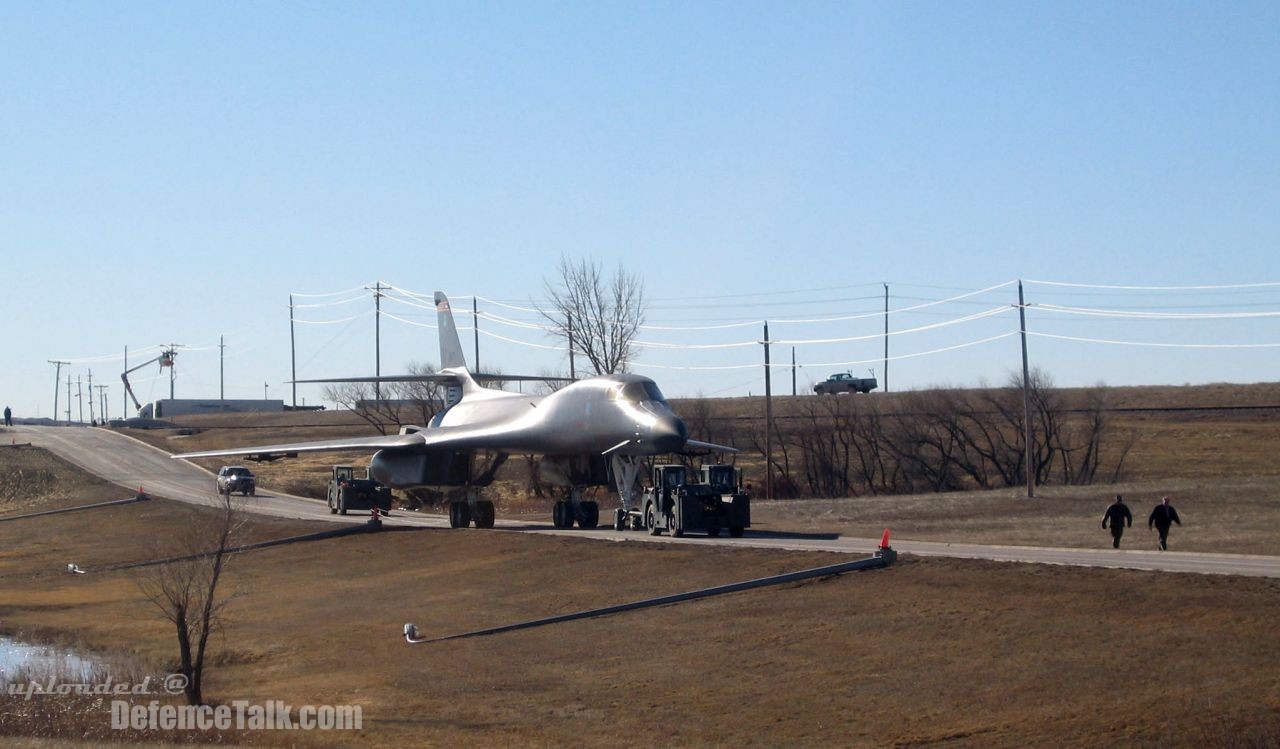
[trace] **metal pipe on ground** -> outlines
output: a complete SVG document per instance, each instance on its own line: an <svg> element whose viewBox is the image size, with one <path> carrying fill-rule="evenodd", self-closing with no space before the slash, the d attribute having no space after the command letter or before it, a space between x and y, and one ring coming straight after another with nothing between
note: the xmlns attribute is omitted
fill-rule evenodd
<svg viewBox="0 0 1280 749"><path fill-rule="evenodd" d="M385 527L380 524L365 523L332 530L300 535L236 546L227 549L226 553L239 553L303 542L324 540L365 533L418 531L427 529L405 526ZM109 565L88 570L81 568L73 563L68 565L67 571L80 574L104 572L170 563L194 560L212 555L213 551L190 555Z"/></svg>
<svg viewBox="0 0 1280 749"><path fill-rule="evenodd" d="M851 562L847 562L677 594L506 625L463 633L432 638L422 638L416 625L411 623L404 624L404 636L409 644L432 643L485 636L596 617L693 600L814 578L840 574L845 572L886 567L896 560L896 552L885 544L871 557Z"/></svg>
<svg viewBox="0 0 1280 749"><path fill-rule="evenodd" d="M140 493L134 497L130 498L57 509L4 517L0 517L0 522L25 519L58 514L129 504L149 500L149 496Z"/></svg>

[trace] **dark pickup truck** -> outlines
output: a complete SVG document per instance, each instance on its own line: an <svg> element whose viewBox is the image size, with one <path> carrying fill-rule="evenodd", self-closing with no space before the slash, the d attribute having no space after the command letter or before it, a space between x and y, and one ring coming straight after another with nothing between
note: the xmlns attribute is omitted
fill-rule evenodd
<svg viewBox="0 0 1280 749"><path fill-rule="evenodd" d="M817 383L814 387L814 392L820 395L825 394L852 393L868 393L877 387L878 383L875 377L864 378L854 377L850 372L832 374L825 382Z"/></svg>

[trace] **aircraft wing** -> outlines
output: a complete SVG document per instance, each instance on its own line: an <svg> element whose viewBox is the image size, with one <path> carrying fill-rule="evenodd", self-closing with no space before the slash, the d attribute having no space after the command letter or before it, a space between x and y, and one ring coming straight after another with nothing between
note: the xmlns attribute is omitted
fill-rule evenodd
<svg viewBox="0 0 1280 749"><path fill-rule="evenodd" d="M408 434L381 435L370 437L357 437L299 443L243 447L176 454L171 457L178 459L242 456L260 456L265 459L275 456L292 455L305 452L320 452L376 450L387 448L402 448L422 445L425 440L421 432Z"/></svg>
<svg viewBox="0 0 1280 749"><path fill-rule="evenodd" d="M175 454L172 458L177 459L247 456L251 459L271 460L277 457L292 456L305 452L368 451L413 448L425 449L466 450L501 449L504 433L491 427L454 426L429 428L407 434L381 435L369 437L358 437L308 442L243 447Z"/></svg>
<svg viewBox="0 0 1280 749"><path fill-rule="evenodd" d="M737 448L689 439L685 444L685 450L692 452L725 452L736 453L740 451Z"/></svg>
<svg viewBox="0 0 1280 749"><path fill-rule="evenodd" d="M446 373L428 373L430 374L335 378L329 379L313 379L288 381L292 383L303 384L332 383L389 383L422 382L454 383L458 381L458 376ZM535 382L574 382L575 378L535 375L520 375L477 373L471 373L471 377L478 382L508 381Z"/></svg>

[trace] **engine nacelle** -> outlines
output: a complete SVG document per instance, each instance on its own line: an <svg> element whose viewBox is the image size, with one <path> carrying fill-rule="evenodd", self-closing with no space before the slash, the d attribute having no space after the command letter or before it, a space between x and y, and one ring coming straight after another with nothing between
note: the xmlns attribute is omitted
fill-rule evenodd
<svg viewBox="0 0 1280 749"><path fill-rule="evenodd" d="M433 451L429 452L385 449L375 453L370 462L370 474L380 483L393 488L402 489L426 486L462 486L469 482L471 475L471 457L469 453L450 451Z"/></svg>

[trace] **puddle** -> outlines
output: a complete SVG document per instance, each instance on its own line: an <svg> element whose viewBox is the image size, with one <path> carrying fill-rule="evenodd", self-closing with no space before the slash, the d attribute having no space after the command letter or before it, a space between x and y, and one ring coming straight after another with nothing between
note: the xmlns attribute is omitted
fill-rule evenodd
<svg viewBox="0 0 1280 749"><path fill-rule="evenodd" d="M5 637L0 637L0 684L7 683L17 675L55 675L62 679L76 679L80 681L87 681L91 679L96 665L94 661L87 659L65 648L57 648L41 645L34 645Z"/></svg>

